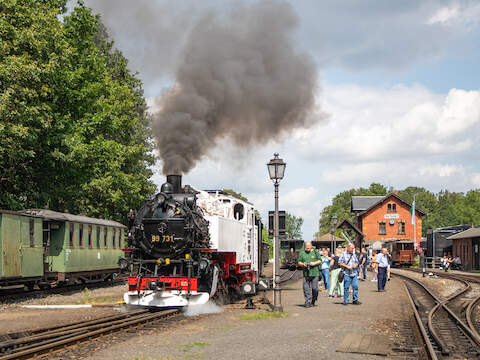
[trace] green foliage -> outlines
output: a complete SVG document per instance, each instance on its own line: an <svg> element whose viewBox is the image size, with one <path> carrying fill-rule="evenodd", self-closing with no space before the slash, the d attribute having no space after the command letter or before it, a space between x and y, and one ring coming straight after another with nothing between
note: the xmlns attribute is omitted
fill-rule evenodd
<svg viewBox="0 0 480 360"><path fill-rule="evenodd" d="M352 196L368 196L385 195L389 192L386 187L377 183L373 183L367 188L352 189L342 192L334 197L332 204L323 209L319 221L319 232L314 235L317 237L330 232L333 224L333 217L335 214L338 218L338 221L342 221L343 219L347 219L353 223L355 216L350 210L351 206L351 200Z"/></svg>
<svg viewBox="0 0 480 360"><path fill-rule="evenodd" d="M129 208L139 206L145 197L156 189L150 181L151 173L148 167L153 164L152 143L141 82L127 68L127 60L113 46L98 16L92 15L91 10L80 4L61 22L58 17L64 10L65 1L4 0L0 6L0 134L3 141L0 145L0 208L16 209L37 207L123 220Z"/></svg>
<svg viewBox="0 0 480 360"><path fill-rule="evenodd" d="M240 193L233 191L235 190L229 189L223 189L223 191L243 201L248 202L248 199Z"/></svg>
<svg viewBox="0 0 480 360"><path fill-rule="evenodd" d="M414 195L416 200L416 207L424 211L427 215L423 217L422 236L426 236L427 229L463 224L480 225L480 190L471 190L465 194L452 192L443 190L435 194L421 187L408 187L403 190L398 190L398 196L407 202L412 203ZM351 196L386 195L388 190L382 185L373 183L368 189L363 188L346 190L334 197L332 204L323 209L319 222L319 231L316 235L324 234L329 232L332 224L332 216L337 215L340 221L346 218L353 222L356 215L350 212L351 200Z"/></svg>
<svg viewBox="0 0 480 360"><path fill-rule="evenodd" d="M302 231L301 229L304 221L303 218L295 216L287 212L286 213L286 220L285 224L286 230L290 239L302 239Z"/></svg>

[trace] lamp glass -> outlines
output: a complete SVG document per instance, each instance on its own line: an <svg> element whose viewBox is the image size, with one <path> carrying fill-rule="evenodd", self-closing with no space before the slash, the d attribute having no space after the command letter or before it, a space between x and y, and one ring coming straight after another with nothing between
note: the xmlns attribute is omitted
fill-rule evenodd
<svg viewBox="0 0 480 360"><path fill-rule="evenodd" d="M276 178L276 165L272 162L274 161L270 161L267 165L269 173L270 179L273 180Z"/></svg>

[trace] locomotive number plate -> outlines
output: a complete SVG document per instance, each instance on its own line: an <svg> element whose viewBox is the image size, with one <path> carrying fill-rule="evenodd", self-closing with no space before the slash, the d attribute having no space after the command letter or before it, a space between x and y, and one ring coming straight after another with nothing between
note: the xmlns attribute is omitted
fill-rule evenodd
<svg viewBox="0 0 480 360"><path fill-rule="evenodd" d="M172 235L152 235L152 237L151 241L154 242L174 242L174 236Z"/></svg>

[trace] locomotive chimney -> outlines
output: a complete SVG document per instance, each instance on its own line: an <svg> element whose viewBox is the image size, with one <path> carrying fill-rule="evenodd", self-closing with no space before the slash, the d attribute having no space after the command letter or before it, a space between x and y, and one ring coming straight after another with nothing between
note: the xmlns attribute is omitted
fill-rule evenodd
<svg viewBox="0 0 480 360"><path fill-rule="evenodd" d="M182 175L167 175L167 182L171 184L173 188L173 193L182 193Z"/></svg>

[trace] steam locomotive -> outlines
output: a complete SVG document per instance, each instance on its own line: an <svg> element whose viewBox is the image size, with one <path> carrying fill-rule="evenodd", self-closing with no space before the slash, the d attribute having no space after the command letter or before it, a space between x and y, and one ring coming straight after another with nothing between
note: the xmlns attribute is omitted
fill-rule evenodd
<svg viewBox="0 0 480 360"><path fill-rule="evenodd" d="M230 301L232 297L255 293L264 262L262 258L261 222L256 216L253 205L221 191L198 191L188 185L182 187L182 175L168 175L166 181L161 187L161 192L145 202L144 206L137 212L131 211L129 217L128 247L124 250L126 257L120 260L120 267L131 272L128 281L128 291L124 295L125 303L132 305L162 307L178 307L205 304L210 298L222 302Z"/></svg>

